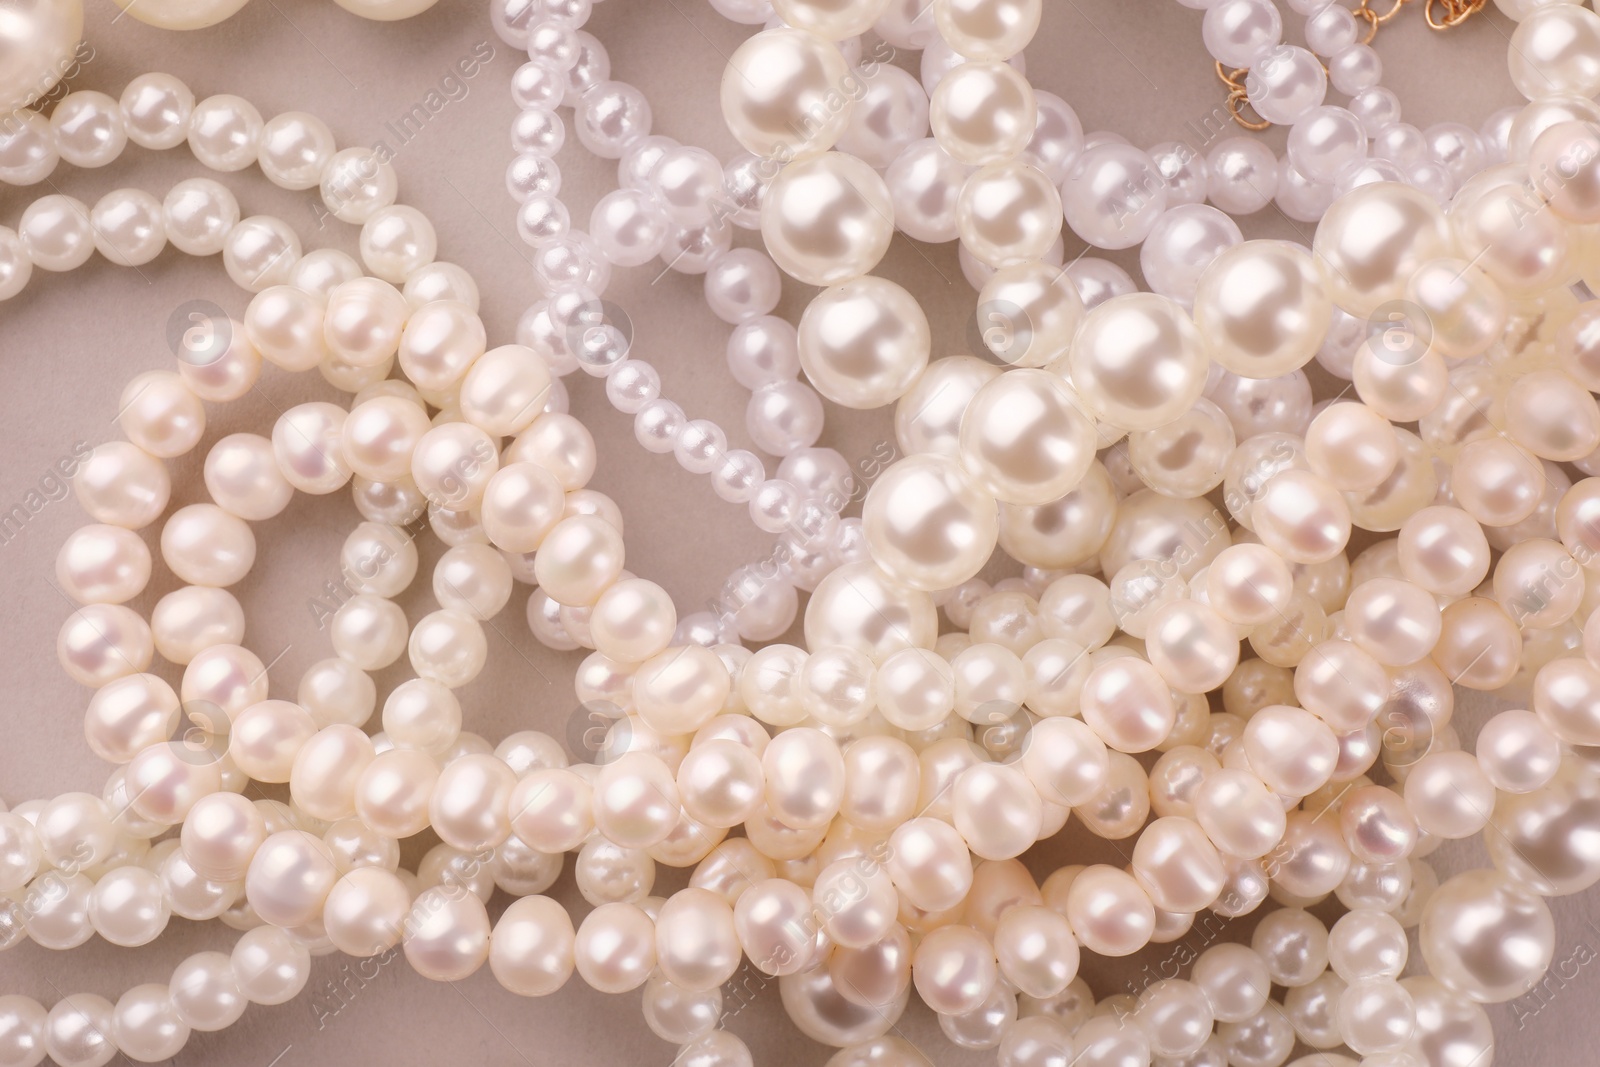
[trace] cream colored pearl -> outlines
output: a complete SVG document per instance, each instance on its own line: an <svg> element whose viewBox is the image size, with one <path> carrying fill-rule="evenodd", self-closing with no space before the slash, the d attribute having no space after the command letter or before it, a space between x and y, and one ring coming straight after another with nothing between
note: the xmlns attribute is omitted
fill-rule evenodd
<svg viewBox="0 0 1600 1067"><path fill-rule="evenodd" d="M790 163L771 181L761 199L761 232L768 252L779 268L808 285L835 286L870 273L887 250L893 233L893 206L882 178L869 165L850 155L832 152Z"/></svg>
<svg viewBox="0 0 1600 1067"><path fill-rule="evenodd" d="M828 41L805 30L782 28L755 34L733 53L722 78L720 92L721 111L730 131L745 149L765 159L794 159L826 151L846 129L849 116L849 98L838 99L837 88L850 73L841 52Z"/></svg>
<svg viewBox="0 0 1600 1067"><path fill-rule="evenodd" d="M1066 913L1074 932L1084 947L1105 956L1128 956L1148 944L1155 922L1154 907L1149 897L1132 876L1109 866L1095 865L1086 868L1074 879L1067 894Z"/></svg>
<svg viewBox="0 0 1600 1067"><path fill-rule="evenodd" d="M993 498L984 493L960 467L945 458L930 455L904 458L883 474L872 486L863 505L863 525L876 562L893 577L914 588L931 590L954 587L976 574L989 557L998 537L998 518Z"/></svg>
<svg viewBox="0 0 1600 1067"><path fill-rule="evenodd" d="M563 987L575 968L575 934L570 917L557 902L542 896L528 896L515 901L503 914L495 926L490 941L489 965L503 987L522 996L546 996Z"/></svg>
<svg viewBox="0 0 1600 1067"><path fill-rule="evenodd" d="M285 830L267 837L252 859L245 880L245 894L255 912L273 925L292 928L312 921L320 915L324 901L338 877L331 852L321 840L301 830Z"/></svg>
<svg viewBox="0 0 1600 1067"><path fill-rule="evenodd" d="M1331 300L1350 315L1370 317L1384 302L1402 297L1407 281L1424 263L1450 255L1453 251L1450 229L1440 208L1429 195L1395 182L1379 182L1358 187L1335 201L1318 227L1312 246Z"/></svg>
<svg viewBox="0 0 1600 1067"><path fill-rule="evenodd" d="M299 405L283 414L274 426L272 437L274 452L283 475L297 490L315 495L324 495L336 491L349 481L352 472L343 459L339 438L348 413L336 405L318 402Z"/></svg>
<svg viewBox="0 0 1600 1067"><path fill-rule="evenodd" d="M1248 378L1275 378L1298 369L1310 361L1326 335L1333 308L1311 255L1295 245L1277 241L1257 240L1235 245L1216 257L1201 276L1194 300L1195 325L1205 334L1212 359L1229 371Z"/></svg>
<svg viewBox="0 0 1600 1067"><path fill-rule="evenodd" d="M907 392L927 365L932 341L928 321L917 300L897 283L868 275L825 290L814 298L803 313L798 329L799 359L809 381L824 397L849 408L868 410L894 402Z"/></svg>
<svg viewBox="0 0 1600 1067"><path fill-rule="evenodd" d="M1135 293L1110 299L1090 310L1068 354L1067 367L1073 385L1094 417L1129 430L1151 429L1173 420L1187 410L1203 392L1209 361L1196 326L1180 306L1169 299L1152 294Z"/></svg>
<svg viewBox="0 0 1600 1067"><path fill-rule="evenodd" d="M438 764L428 754L412 749L393 749L377 755L361 774L356 787L355 804L357 814L377 832L393 838L403 838L419 832L428 825L428 807L439 773Z"/></svg>
<svg viewBox="0 0 1600 1067"><path fill-rule="evenodd" d="M57 659L71 678L80 684L97 688L124 677L141 673L150 667L153 651L153 639L149 627L138 614L123 606L106 604L89 604L81 607L68 617L58 633L56 644Z"/></svg>
<svg viewBox="0 0 1600 1067"><path fill-rule="evenodd" d="M159 458L172 458L185 454L200 441L206 426L205 406L185 383L181 375L168 371L150 371L135 377L123 391L119 404L118 423L133 444Z"/></svg>
<svg viewBox="0 0 1600 1067"><path fill-rule="evenodd" d="M1042 370L1018 369L992 380L975 394L961 421L960 448L963 465L995 498L1010 504L1043 504L1060 498L1081 481L1094 457L1095 425L1082 410L1074 393L1059 378Z"/></svg>
<svg viewBox="0 0 1600 1067"><path fill-rule="evenodd" d="M494 437L519 434L542 414L552 388L550 371L544 360L533 350L520 345L506 345L489 350L473 363L462 382L459 397L463 417Z"/></svg>
<svg viewBox="0 0 1600 1067"><path fill-rule="evenodd" d="M1341 491L1370 490L1382 483L1392 473L1399 458L1399 446L1389 421L1361 403L1336 403L1327 408L1313 420L1306 433L1306 457L1311 469Z"/></svg>
<svg viewBox="0 0 1600 1067"><path fill-rule="evenodd" d="M479 969L489 956L491 928L484 906L477 896L457 886L437 886L422 892L413 903L405 927L403 945L406 958L420 975L435 981L461 981Z"/></svg>
<svg viewBox="0 0 1600 1067"><path fill-rule="evenodd" d="M696 645L666 649L641 664L634 678L634 695L637 712L647 725L666 734L687 734L699 729L723 708L732 689L727 669L713 651Z"/></svg>
<svg viewBox="0 0 1600 1067"><path fill-rule="evenodd" d="M295 756L317 730L311 715L298 705L279 700L268 700L248 707L234 719L228 742L228 754L238 768L256 781L272 783L288 783Z"/></svg>
<svg viewBox="0 0 1600 1067"><path fill-rule="evenodd" d="M150 524L165 510L171 491L170 478L163 464L140 448L124 442L108 442L95 448L92 454L81 463L73 480L73 489L79 504L95 521L136 530Z"/></svg>
<svg viewBox="0 0 1600 1067"><path fill-rule="evenodd" d="M586 516L575 516L558 522L544 538L534 562L534 570L539 586L550 596L562 604L585 606L592 604L613 584L621 573L624 561L624 548L620 532L602 519Z"/></svg>
<svg viewBox="0 0 1600 1067"><path fill-rule="evenodd" d="M657 963L654 923L642 909L630 903L609 903L601 905L585 917L576 934L574 950L576 970L591 987L602 992L619 993L631 991L643 984Z"/></svg>
<svg viewBox="0 0 1600 1067"><path fill-rule="evenodd" d="M1008 63L986 61L961 63L942 78L930 98L930 128L942 148L956 160L972 165L993 163L1015 155L1025 147L1032 135L1037 116L1037 103L1027 79Z"/></svg>

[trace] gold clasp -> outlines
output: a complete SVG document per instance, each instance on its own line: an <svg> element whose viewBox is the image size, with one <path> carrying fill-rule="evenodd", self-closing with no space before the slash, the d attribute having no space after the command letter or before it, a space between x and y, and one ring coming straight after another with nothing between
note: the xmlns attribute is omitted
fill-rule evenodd
<svg viewBox="0 0 1600 1067"><path fill-rule="evenodd" d="M1246 116L1245 109L1250 106L1244 79L1248 74L1248 68L1235 68L1230 70L1219 61L1215 65L1218 78L1228 90L1225 106L1234 123L1247 130L1258 132L1268 129L1273 123L1258 116L1253 119Z"/></svg>
<svg viewBox="0 0 1600 1067"><path fill-rule="evenodd" d="M1487 0L1427 0L1425 11L1426 21L1431 28L1437 31L1443 31L1459 25L1483 9ZM1435 14L1436 8L1442 13L1442 17Z"/></svg>
<svg viewBox="0 0 1600 1067"><path fill-rule="evenodd" d="M1381 25L1392 20L1410 0L1390 0L1390 6L1387 11L1380 13L1373 7L1374 0L1362 0L1353 12L1357 17L1364 18L1369 24L1369 29L1363 43L1370 45Z"/></svg>

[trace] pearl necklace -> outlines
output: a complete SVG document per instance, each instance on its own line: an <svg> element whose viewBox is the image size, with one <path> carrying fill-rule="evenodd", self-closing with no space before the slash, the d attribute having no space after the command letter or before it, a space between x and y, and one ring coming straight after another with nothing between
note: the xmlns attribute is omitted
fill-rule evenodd
<svg viewBox="0 0 1600 1067"><path fill-rule="evenodd" d="M1005 1024L1006 1018L1005 997L1001 997L994 1001L994 1008L990 1008L987 1000L976 1008L966 1008L966 1001L957 1004L952 1001L941 1000L941 990L935 989L923 989L922 984L918 984L918 992L923 992L926 998L930 998L930 1003L937 1001L956 1008L964 1008L946 1014L954 1019L960 1019L960 1021L951 1021L946 1023L946 1032L959 1040L987 1040L987 1031L978 1026L991 1017L998 1017L1001 1025ZM1234 753L1234 759L1240 761L1240 769L1247 768L1255 769L1259 765L1262 770L1275 776L1286 771L1293 771L1293 773L1305 773L1307 765L1291 766L1283 766L1283 768L1276 768L1269 766L1270 758L1274 753L1274 743L1265 740L1258 749L1250 749L1250 739L1245 736L1246 745L1227 745L1227 749L1224 749L1224 755L1230 752ZM1346 625L1350 625L1349 636L1352 640L1352 648L1366 649L1365 653L1369 656L1375 656L1380 653L1395 654L1391 649L1384 648L1376 638L1376 633L1371 632L1371 625L1378 625L1380 630L1384 624L1378 616L1358 616L1356 621L1360 622L1360 627L1355 627L1354 622L1349 622L1349 605L1346 609L1347 619ZM970 957L972 951L976 945L966 944L971 938L962 933L962 928L951 928L947 925L946 931L950 931L949 936L939 938L938 949L928 949L930 964L930 969L933 969L933 959L940 952L948 952L953 954L949 957L952 961ZM1102 1041L1114 1041L1114 1043L1125 1043L1125 1041L1134 1041L1143 1040L1150 1041L1154 1035L1154 1022L1161 1013L1152 1007L1149 1012L1149 1018L1151 1022L1152 1036L1141 1038L1127 1037L1121 1033L1122 1027L1117 1026L1118 1033L1103 1033L1099 1030L1094 1030L1090 1024L1085 1024L1086 1029L1081 1029L1075 1037L1089 1044L1084 1048L1100 1048ZM1266 522L1267 530L1257 530L1265 537L1278 537L1277 544L1273 545L1276 550L1279 544L1289 550L1292 557L1302 551L1300 545L1294 545L1293 550L1282 538L1283 531L1277 530L1272 525L1272 507L1256 512L1256 505L1264 498L1270 499L1270 494L1259 494L1250 493L1254 500L1250 507L1251 522L1259 526ZM986 769L975 776L971 776L967 772L975 768L966 768L961 777L967 781L969 789L977 789L981 792L986 792L994 796L994 790L998 787L1003 790L1012 781L1003 774L998 773L997 769ZM1266 709L1263 709L1251 718L1251 723L1261 720L1259 727L1259 733L1263 737L1274 737L1274 730L1280 733L1289 727L1283 721L1283 715L1267 715ZM988 835L973 822L969 822L962 837L969 838L983 838L991 844L1003 849L1003 845L998 845L998 841ZM1468 773L1465 765L1460 768L1454 768L1448 769L1442 768L1435 770L1435 777L1442 776L1446 778L1453 776L1458 783L1466 780L1461 777ZM1371 1044L1362 1037L1355 1035L1354 1027L1344 1027L1344 1036L1353 1046L1357 1045L1368 1046L1376 1051L1380 1046ZM1302 720L1294 724L1299 729L1291 729L1290 734L1303 734L1307 727L1311 729L1313 734L1317 729L1318 722L1306 712L1300 712L1310 721ZM1435 821L1434 824L1442 830L1449 821L1460 814L1449 811L1436 811L1428 816ZM474 921L474 916L467 913L461 913L452 916L450 923L445 924L454 929L459 929L463 925L471 926ZM614 912L608 914L608 921L613 920L625 926L635 920L630 912ZM1544 611L1549 610L1553 617L1562 617L1562 611L1567 608L1564 602L1561 606L1540 605L1537 611ZM845 928L851 920L858 920L858 913L851 913L842 918L834 917L835 925ZM636 768L629 768L629 777L636 779L647 775L646 765L641 765ZM1392 597L1404 597L1409 594L1402 589L1391 589L1387 587L1381 591ZM1317 490L1317 483L1301 480L1300 491L1310 491L1313 495ZM1095 670L1100 670L1109 665L1114 665L1131 658L1129 656L1115 656L1113 660L1098 666ZM794 736L794 744L802 744L803 740L803 731L788 731L781 736ZM1108 721L1100 721L1101 728L1095 733L1106 733L1111 730L1113 734L1117 728ZM1078 936L1094 937L1091 926L1086 923L1080 923L1084 928L1077 931ZM1523 913L1523 918L1534 923L1538 923L1538 912L1529 912L1525 909ZM813 991L813 995L826 995L827 991L822 985L816 985L816 981L810 983L817 986ZM1392 1001L1392 991L1384 987L1384 989L1374 990L1374 993L1381 993L1382 997L1389 997ZM1185 625L1194 625L1195 619L1203 619L1203 616L1195 616L1191 609L1185 609L1190 612L1189 620ZM1394 581L1403 587L1411 578L1410 574L1403 579L1387 579L1387 581ZM1426 789L1418 789L1418 796L1419 803L1430 794ZM1321 707L1320 711L1324 718L1334 714L1330 707ZM969 1034L962 1026L970 1024L980 1028ZM1114 889L1110 883L1106 883L1106 888L1102 889L1105 893L1112 893L1121 889ZM1290 856L1286 857L1286 862L1293 861L1294 857L1298 856L1298 851L1291 850ZM1163 830L1163 832L1185 833L1188 831L1174 827L1170 830ZM1267 562L1267 557L1261 557L1261 561L1253 564L1258 569ZM1347 659L1340 664L1348 670L1354 661ZM1331 471L1321 476L1330 478L1337 474L1341 475L1345 472L1335 472ZM767 844L780 849L779 840L770 840ZM1165 662L1169 672L1176 667L1176 662ZM958 826L962 823L962 816L958 813L953 813ZM1218 589L1225 593L1231 588L1224 582ZM1473 893L1478 889L1468 889L1462 886L1461 893ZM1510 579L1506 582L1514 589L1518 579ZM1293 560L1296 565L1309 565L1306 560ZM1387 1022L1387 1016L1379 1012L1379 1022ZM1021 803L1024 798L1019 794L1016 800L1022 804L1022 808L1026 808L1026 803ZM1283 873L1282 867L1275 873L1275 877L1282 877ZM426 939L419 939L424 945L424 949L417 949L420 954L426 947ZM832 965L830 965L829 982L835 981L832 975ZM998 943L998 929L994 929L997 942L994 947L1001 947ZM1091 716L1089 711L1085 710L1085 720L1090 720ZM1411 649L1402 649L1399 654L1409 654ZM1221 614L1221 601L1218 601L1218 608L1213 609ZM926 948L926 938L923 947L918 947L918 954ZM1266 487L1272 485L1272 480L1264 480ZM1523 907L1523 902L1513 901L1517 907ZM694 920L702 921L701 915L694 915ZM1285 470L1278 470L1275 475L1286 474ZM1129 741L1124 737L1118 737L1126 745ZM662 935L658 928L656 932L656 940ZM1104 882L1107 878L1101 877L1096 885ZM1470 487L1470 482L1462 482L1462 486ZM1170 735L1172 729L1166 729L1163 733ZM962 787L957 784L957 793L962 792ZM690 902L685 902L685 911L690 907ZM1307 698L1298 693L1302 700L1308 702ZM1219 594L1213 591L1208 599ZM1563 670L1573 670L1573 667L1563 667ZM1406 781L1410 782L1412 776L1406 776ZM1221 555L1217 556L1215 561L1221 561ZM1294 792L1293 785L1290 785L1290 793ZM1333 238L1334 248L1336 248L1336 238ZM1070 904L1070 893L1069 896L1069 913L1072 908ZM1488 501L1480 501L1480 504L1488 504ZM1368 592L1375 593L1379 590L1368 590ZM967 840L968 846L975 841ZM1211 590L1211 585L1207 584L1206 589ZM1385 190L1381 190L1386 195L1391 195ZM1126 670L1125 667L1118 667L1118 670ZM1408 798L1410 798L1410 787L1408 787ZM1179 1011L1178 1016L1182 1018L1182 1011ZM1312 466L1315 470L1315 461L1312 461ZM1003 862L997 859L989 862ZM1382 462L1378 461L1378 466L1382 467ZM1365 589L1366 585L1364 583L1360 589ZM1341 656L1347 656L1347 653L1341 653ZM1299 757L1296 757L1296 763L1299 763ZM998 1016L995 1016L994 1012L998 1010ZM904 886L897 887L904 891ZM1382 1032L1377 1036L1382 1039ZM985 656L992 658L988 652ZM626 833L623 829L618 833ZM1136 861L1136 869L1138 869L1138 861ZM1221 829L1215 831L1221 834ZM602 981L605 981L605 976L602 976ZM1282 709L1286 711L1295 709ZM979 1036L974 1038L974 1033ZM1251 571L1252 575L1257 571ZM1352 590L1353 598L1355 590ZM1571 605L1574 609L1577 605ZM1149 872L1145 873L1149 878ZM578 935L581 937L581 930ZM1311 442L1307 442L1308 447ZM1246 581L1246 585L1251 583ZM1555 712L1550 712L1553 716ZM1145 1006L1141 1004L1141 1009ZM1365 394L1362 399L1365 400ZM1282 565L1282 559L1279 564ZM1125 686L1126 682L1121 684ZM1154 824L1151 829L1154 830ZM837 955L837 949L834 954ZM1365 601L1361 602L1365 605Z"/></svg>

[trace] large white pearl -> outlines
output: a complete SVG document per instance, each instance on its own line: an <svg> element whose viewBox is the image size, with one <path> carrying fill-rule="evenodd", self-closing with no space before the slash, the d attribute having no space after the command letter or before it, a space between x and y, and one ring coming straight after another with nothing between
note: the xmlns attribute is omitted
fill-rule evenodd
<svg viewBox="0 0 1600 1067"><path fill-rule="evenodd" d="M1498 871L1476 870L1459 875L1440 886L1424 908L1418 939L1430 971L1438 981L1463 997L1482 1003L1501 1003L1526 993L1544 975L1555 951L1554 921L1545 902Z"/></svg>
<svg viewBox="0 0 1600 1067"><path fill-rule="evenodd" d="M869 273L881 260L893 235L893 205L883 180L870 166L850 155L834 152L788 164L767 187L761 205L761 230L768 252L780 268L806 284L820 286L837 285Z"/></svg>
<svg viewBox="0 0 1600 1067"><path fill-rule="evenodd" d="M935 590L954 587L974 576L989 559L998 538L998 514L993 497L986 494L960 466L938 455L926 455L904 458L883 474L869 491L863 506L864 533L880 566L893 577L916 589Z"/></svg>
<svg viewBox="0 0 1600 1067"><path fill-rule="evenodd" d="M765 159L789 160L825 151L835 143L848 125L851 98L838 90L851 71L842 53L831 42L804 30L782 28L759 33L745 42L732 56L721 81L720 98L723 117L734 136L746 149Z"/></svg>
<svg viewBox="0 0 1600 1067"><path fill-rule="evenodd" d="M77 67L73 57L83 34L83 6L80 0L19 0L6 6L4 34L0 36L0 114L9 114L44 98L63 76Z"/></svg>
<svg viewBox="0 0 1600 1067"><path fill-rule="evenodd" d="M799 328L799 360L813 386L827 398L849 408L872 409L892 402L906 392L926 366L931 348L931 336L927 319L916 299L898 284L869 275L824 291L813 299L802 316Z"/></svg>
<svg viewBox="0 0 1600 1067"><path fill-rule="evenodd" d="M1141 293L1111 298L1093 309L1085 319L1066 361L1073 385L1095 417L1130 430L1150 429L1171 421L1186 411L1203 392L1210 363L1195 324L1177 303L1158 295Z"/></svg>

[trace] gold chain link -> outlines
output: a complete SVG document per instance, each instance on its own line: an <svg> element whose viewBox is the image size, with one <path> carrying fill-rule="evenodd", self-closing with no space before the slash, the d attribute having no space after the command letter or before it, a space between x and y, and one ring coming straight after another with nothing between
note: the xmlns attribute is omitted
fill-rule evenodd
<svg viewBox="0 0 1600 1067"><path fill-rule="evenodd" d="M1225 106L1234 122L1246 130L1263 131L1272 125L1268 120L1247 116L1245 109L1250 106L1246 88L1247 68L1229 68L1220 62L1215 63L1217 76L1227 90ZM1427 25L1435 31L1443 31L1459 26L1486 6L1488 0L1423 0L1422 7ZM1368 30L1362 43L1370 45L1381 26L1393 20L1412 0L1361 0L1351 12L1355 17L1368 23Z"/></svg>

